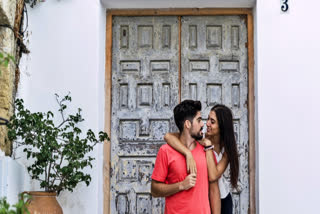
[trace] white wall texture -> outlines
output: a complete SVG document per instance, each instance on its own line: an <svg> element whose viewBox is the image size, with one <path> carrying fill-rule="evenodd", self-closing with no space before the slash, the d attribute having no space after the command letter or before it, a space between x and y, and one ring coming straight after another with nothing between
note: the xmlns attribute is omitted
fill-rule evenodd
<svg viewBox="0 0 320 214"><path fill-rule="evenodd" d="M258 119L259 149L258 153L259 159L259 197L261 214L280 213L319 213L318 206L320 201L318 195L320 188L319 180L320 176L320 169L317 158L320 147L318 136L320 116L319 112L320 98L319 69L320 31L318 22L320 15L318 9L320 5L319 1L313 0L305 1L289 0L289 13L280 13L280 0L257 0L256 10L257 14L257 77Z"/></svg>
<svg viewBox="0 0 320 214"><path fill-rule="evenodd" d="M230 7L230 2L232 7L253 6L255 13L255 36L256 120L257 153L259 213L263 214L286 213L316 213L317 209L320 172L316 159L320 146L317 139L317 134L320 118L318 111L320 100L319 68L318 59L320 47L320 30L316 21L320 19L318 11L320 4L317 0L301 1L289 0L289 12L283 14L280 9L281 0L255 1L234 1L201 1L201 7ZM98 0L64 0L62 1L47 1L29 10L30 49L32 53L24 59L19 93L19 97L24 98L28 107L35 111L44 111L55 107L54 93L66 94L69 90L73 98L73 109L81 106L85 118L84 129L91 128L96 131L103 129L104 125L104 68L105 46L105 10ZM72 193L64 192L58 199L65 213L102 213L103 202L102 157L102 145L93 152L97 159L91 172L92 180L89 188L82 184ZM116 1L102 0L103 5L108 8L115 7L121 8L152 7L137 1ZM184 7L183 5L194 7L191 0L175 0L173 5L167 7ZM162 2L153 0L153 8L165 7ZM35 184L29 184L30 190L37 188Z"/></svg>
<svg viewBox="0 0 320 214"><path fill-rule="evenodd" d="M10 157L4 156L4 152L0 151L0 198L1 198L5 197L7 200L9 204L14 204L18 201L18 196L21 192L25 191L24 187L26 182L29 182L29 178L25 176L26 170L24 166L16 161Z"/></svg>
<svg viewBox="0 0 320 214"><path fill-rule="evenodd" d="M27 107L33 111L47 111L50 109L57 109L57 105L55 101L54 92L64 96L70 91L73 99L70 107L70 112L75 112L78 107L82 108L84 118L83 127L85 131L90 128L97 132L104 129L104 90L105 22L105 11L102 7L99 0L64 0L62 1L47 1L40 3L34 8L28 8L29 20L29 47L31 54L23 59L21 73L21 82L19 88L18 96L24 99ZM88 168L87 172L91 173L92 180L89 188L84 184L78 186L73 193L65 191L59 196L58 200L66 214L71 213L102 213L103 205L103 189L102 172L103 146L99 144L91 154L96 158L93 169ZM38 184L33 183L26 185L26 190L39 190Z"/></svg>

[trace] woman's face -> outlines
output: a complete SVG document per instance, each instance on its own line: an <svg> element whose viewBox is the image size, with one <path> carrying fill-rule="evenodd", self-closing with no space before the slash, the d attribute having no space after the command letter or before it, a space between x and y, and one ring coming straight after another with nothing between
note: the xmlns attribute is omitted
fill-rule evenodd
<svg viewBox="0 0 320 214"><path fill-rule="evenodd" d="M210 136L216 136L220 134L219 126L218 121L216 115L217 114L213 111L209 111L211 112L209 113L206 125L207 127L207 135Z"/></svg>

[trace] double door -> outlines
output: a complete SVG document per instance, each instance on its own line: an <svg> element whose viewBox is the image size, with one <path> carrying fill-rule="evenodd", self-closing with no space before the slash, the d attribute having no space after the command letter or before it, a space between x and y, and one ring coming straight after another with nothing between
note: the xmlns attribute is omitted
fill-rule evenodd
<svg viewBox="0 0 320 214"><path fill-rule="evenodd" d="M247 101L248 97L247 40L247 32L246 19L240 16L153 16L135 17L115 16L113 20L112 51L112 103L111 138L111 213L153 213L163 213L164 205L164 199L152 197L150 193L151 176L159 147L164 143L163 137L166 132L177 131L173 117L173 108L182 100L189 99L200 100L202 104L202 117L206 118L212 106L218 103L224 104L232 109L234 116L234 124L240 159L239 189L232 191L234 203L234 213L247 213L249 205L248 140L248 114ZM225 177L229 180L229 174L226 169Z"/></svg>

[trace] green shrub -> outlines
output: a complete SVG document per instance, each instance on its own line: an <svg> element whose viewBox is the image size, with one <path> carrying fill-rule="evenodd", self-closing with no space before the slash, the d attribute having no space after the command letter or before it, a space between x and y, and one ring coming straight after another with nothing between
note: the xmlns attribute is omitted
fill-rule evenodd
<svg viewBox="0 0 320 214"><path fill-rule="evenodd" d="M12 206L7 202L6 198L4 198L0 199L0 214L30 214L26 206L28 202L27 201L30 197L27 193L23 194L23 198L22 199L20 194L19 198L21 199L15 204ZM14 207L14 209L11 208Z"/></svg>
<svg viewBox="0 0 320 214"><path fill-rule="evenodd" d="M107 133L100 131L97 139L91 128L84 135L78 125L84 120L81 114L81 109L79 108L76 114L64 115L67 108L67 102L71 102L71 97L68 95L61 98L56 94L56 99L59 106L58 110L62 120L59 124L55 124L55 116L51 110L45 113L40 112L32 113L24 107L24 103L22 99L17 99L15 102L16 111L8 123L8 136L10 140L14 140L18 146L23 146L23 150L26 154L27 158L31 160L32 164L27 167L27 169L32 178L40 181L40 187L45 189L45 191L59 193L64 190L72 191L76 187L78 183L83 182L88 186L91 180L91 176L83 172L86 167L92 167L93 157L87 154L92 150L97 143L110 140Z"/></svg>

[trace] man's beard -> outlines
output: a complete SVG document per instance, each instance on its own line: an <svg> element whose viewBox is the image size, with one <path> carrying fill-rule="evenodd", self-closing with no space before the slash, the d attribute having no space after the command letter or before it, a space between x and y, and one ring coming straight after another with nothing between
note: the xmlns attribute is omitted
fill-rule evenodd
<svg viewBox="0 0 320 214"><path fill-rule="evenodd" d="M191 135L191 137L198 141L203 139L203 136L199 134L197 135Z"/></svg>
<svg viewBox="0 0 320 214"><path fill-rule="evenodd" d="M202 131L202 127L200 131L200 132L196 134L191 134L191 137L198 141L203 139L203 136L199 133Z"/></svg>

